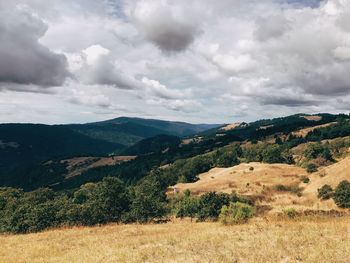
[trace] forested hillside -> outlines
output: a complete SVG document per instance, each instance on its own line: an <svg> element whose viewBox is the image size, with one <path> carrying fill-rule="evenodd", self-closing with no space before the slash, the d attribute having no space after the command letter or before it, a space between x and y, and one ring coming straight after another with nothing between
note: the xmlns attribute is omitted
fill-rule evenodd
<svg viewBox="0 0 350 263"><path fill-rule="evenodd" d="M0 231L23 232L30 232L63 225L91 225L112 222L146 222L166 218L171 215L178 217L193 217L200 221L219 219L229 223L233 220L244 221L253 216L255 210L271 210L271 206L293 200L293 204L314 204L317 200L317 190L304 187L312 180L318 176L327 176L322 172L324 167L331 166L347 155L350 144L349 133L350 116L321 114L313 116L295 115L283 118L255 122L224 131L220 129L212 129L206 133L184 138L166 135L160 135L146 139L125 150L125 153L136 155L124 162L87 169L74 176L66 176L67 162L60 162L60 154L69 155L88 153L95 154L110 150L119 145L95 140L72 131L62 126L40 126L2 125L3 140L1 146L4 156L15 158L28 153L39 160L51 155L57 158L36 167L24 176L4 177L8 180L16 179L21 181L11 181L17 188L4 187L0 189L0 212L4 215L0 221ZM342 182L333 178L332 184L335 188L324 186L319 193L320 198L331 198L340 209L350 207L350 183L346 180L350 174L342 174ZM219 182L224 182L223 188L233 191L238 190L240 194L232 193L214 193L221 187ZM170 187L175 185L175 189L184 191L173 197L166 194ZM315 127L304 136L295 136L296 132L307 127ZM198 192L205 191L199 196L185 189L188 183ZM241 211L243 218L234 219L229 216L234 211ZM198 175L213 170L213 174L204 181ZM21 140L14 140L19 134L23 134L22 127L29 130ZM211 186L214 191L206 192L203 185ZM298 211L290 210L287 214L296 215ZM215 169L229 169L216 174ZM335 167L336 170L347 164L345 163ZM233 172L238 179L233 181ZM219 174L222 181L216 181ZM309 189L304 196L303 189Z"/></svg>
<svg viewBox="0 0 350 263"><path fill-rule="evenodd" d="M0 127L0 185L4 185L25 186L33 183L38 187L56 180L64 170L61 165L50 166L46 170L44 166L38 166L43 162L51 160L57 160L69 157L80 156L98 156L107 154L115 151L119 151L125 147L117 143L112 143L91 138L71 130L63 126L54 126L35 124L2 124Z"/></svg>
<svg viewBox="0 0 350 263"><path fill-rule="evenodd" d="M220 125L212 124L191 124L183 122L175 122L159 120L136 118L121 117L115 119L93 123L68 125L68 127L74 130L93 138L115 143L119 143L126 146L130 146L143 139L152 137L158 135L170 135L182 137L196 134L212 128L218 127Z"/></svg>
<svg viewBox="0 0 350 263"><path fill-rule="evenodd" d="M208 128L216 127L218 125L197 125L179 122L174 122L136 118L130 118L123 117L115 119L101 122L83 124L61 125L23 124L0 124L0 186L15 186L30 189L53 185L64 180L67 172L66 165L59 160L75 157L86 156L96 156L117 155L125 151L124 155L128 152L143 151L138 145L126 152L126 149L143 139L161 135L166 135L171 136L176 135L183 136L197 133ZM181 139L174 137L177 142Z"/></svg>

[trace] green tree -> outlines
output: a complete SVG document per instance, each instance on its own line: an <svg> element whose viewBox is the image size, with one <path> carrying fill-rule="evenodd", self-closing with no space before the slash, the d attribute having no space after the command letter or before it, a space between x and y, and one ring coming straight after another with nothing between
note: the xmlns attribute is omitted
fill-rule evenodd
<svg viewBox="0 0 350 263"><path fill-rule="evenodd" d="M268 163L283 163L284 161L283 157L282 156L282 147L278 145L268 145L263 152L262 155L263 158L262 161Z"/></svg>
<svg viewBox="0 0 350 263"><path fill-rule="evenodd" d="M25 193L19 198L13 204L10 209L10 213L8 214L7 227L8 231L19 233L23 233L40 231L48 228L58 226L60 222L58 221L56 216L58 212L61 208L55 205L55 199L57 196L57 194L51 190L46 188L42 188L34 191Z"/></svg>
<svg viewBox="0 0 350 263"><path fill-rule="evenodd" d="M0 232L8 232L12 231L9 224L14 211L18 205L19 201L19 199L23 197L24 192L22 190L13 188L5 187L1 188L0 189Z"/></svg>
<svg viewBox="0 0 350 263"><path fill-rule="evenodd" d="M275 144L282 145L283 143L282 139L280 137L276 137L275 142Z"/></svg>
<svg viewBox="0 0 350 263"><path fill-rule="evenodd" d="M155 177L149 176L143 180L138 185L134 187L133 192L133 199L132 199L130 215L131 219L143 223L148 222L156 218L160 218L166 215L166 197L165 192L158 180L157 181Z"/></svg>
<svg viewBox="0 0 350 263"><path fill-rule="evenodd" d="M198 198L184 195L183 199L177 204L176 218L177 217L182 218L186 217L190 217L192 222L192 220L195 216L196 217L197 214L199 209L199 202Z"/></svg>
<svg viewBox="0 0 350 263"><path fill-rule="evenodd" d="M223 205L225 205L229 204L230 198L228 194L220 193L218 194L214 192L208 192L210 193L206 193L200 197L199 201L198 218L199 221L204 221L208 219L212 220L216 220L218 217L220 213L220 211Z"/></svg>
<svg viewBox="0 0 350 263"><path fill-rule="evenodd" d="M336 188L333 195L333 198L335 202L339 207L344 208L350 208L350 182L345 180L341 182L340 182L338 186Z"/></svg>
<svg viewBox="0 0 350 263"><path fill-rule="evenodd" d="M262 154L264 146L256 144L249 147L244 150L243 155L246 160L246 162L261 162L263 158Z"/></svg>
<svg viewBox="0 0 350 263"><path fill-rule="evenodd" d="M308 144L308 145L304 152L304 156L309 160L316 159L314 158L320 157L324 158L326 160L333 161L332 155L329 149L326 145L322 145L321 143L310 143L312 144Z"/></svg>
<svg viewBox="0 0 350 263"><path fill-rule="evenodd" d="M217 167L224 167L222 168L234 166L239 164L240 162L238 158L237 152L232 150L220 150L218 151L217 151L214 158L215 158L215 163Z"/></svg>
<svg viewBox="0 0 350 263"><path fill-rule="evenodd" d="M88 225L101 224L109 222L117 222L121 221L123 214L127 212L129 208L129 198L126 187L119 179L112 177L105 177L100 183L88 183L80 187L74 194L74 203L76 204L70 212L69 218L84 225Z"/></svg>

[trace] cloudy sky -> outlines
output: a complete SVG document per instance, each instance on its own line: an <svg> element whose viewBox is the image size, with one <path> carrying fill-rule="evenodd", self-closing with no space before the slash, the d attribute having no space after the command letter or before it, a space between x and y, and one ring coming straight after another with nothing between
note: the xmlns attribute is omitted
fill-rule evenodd
<svg viewBox="0 0 350 263"><path fill-rule="evenodd" d="M0 0L0 122L80 123L107 119L122 116L134 116L188 121L198 123L227 123L242 120L248 121L303 112L350 112L350 0L344 0L190 0Z"/></svg>

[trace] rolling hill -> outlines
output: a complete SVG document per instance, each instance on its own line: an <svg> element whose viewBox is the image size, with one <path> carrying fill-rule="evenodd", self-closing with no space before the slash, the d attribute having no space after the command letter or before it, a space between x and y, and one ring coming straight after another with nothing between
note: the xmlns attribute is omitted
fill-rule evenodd
<svg viewBox="0 0 350 263"><path fill-rule="evenodd" d="M193 124L182 122L176 122L160 120L136 118L121 117L115 119L92 123L66 125L71 129L78 132L93 138L110 142L117 143L127 146L131 146L140 140L160 135L171 135L181 137L192 135L214 128L221 126L217 124Z"/></svg>
<svg viewBox="0 0 350 263"><path fill-rule="evenodd" d="M66 177L68 171L65 163L58 160L76 157L94 157L119 154L139 141L157 136L173 136L173 140L172 144L179 142L179 138L174 136L184 136L191 135L209 128L217 127L217 125L200 125L178 122L121 117L116 119L99 122L83 124L59 125L27 124L0 124L0 186L14 186L29 189L51 185L61 181ZM130 148L129 152L142 151L143 154L146 150L136 145L134 148ZM156 143L161 147L162 141ZM147 141L140 145L148 145ZM90 167L97 167L93 165Z"/></svg>
<svg viewBox="0 0 350 263"><path fill-rule="evenodd" d="M98 181L108 175L119 177L128 184L134 184L149 173L152 168L171 164L177 160L189 158L219 149L233 143L244 145L248 143L263 142L275 143L275 138L279 137L291 147L307 141L316 139L321 129L331 129L323 135L327 138L348 135L346 125L336 125L337 118L349 118L343 115L319 114L315 115L297 114L296 115L247 123L226 129L222 129L223 125L191 124L180 122L173 122L158 120L123 117L96 123L61 125L19 124L6 124L0 125L0 186L11 186L20 187L29 190L41 187L54 186L60 190L76 188L85 183ZM94 165L90 163L86 168L73 171L68 168L67 162L59 161L80 157L102 157L108 155L112 156L121 155L139 156L125 163L117 163L113 165ZM293 139L288 135L305 128L313 135ZM74 178L68 175L75 174Z"/></svg>

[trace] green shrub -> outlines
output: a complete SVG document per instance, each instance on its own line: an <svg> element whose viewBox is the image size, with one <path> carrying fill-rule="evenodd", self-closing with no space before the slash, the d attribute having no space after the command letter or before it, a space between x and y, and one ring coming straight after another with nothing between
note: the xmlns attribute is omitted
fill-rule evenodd
<svg viewBox="0 0 350 263"><path fill-rule="evenodd" d="M217 220L218 217L220 213L222 206L227 205L228 205L230 201L230 197L228 194L220 193L210 192L202 195L199 199L198 215L198 219L199 221L212 220Z"/></svg>
<svg viewBox="0 0 350 263"><path fill-rule="evenodd" d="M238 202L232 203L234 202L230 202L229 206L225 205L221 208L221 211L219 217L219 221L224 224L227 225L238 224L247 222L248 220L254 216L254 208L250 205Z"/></svg>
<svg viewBox="0 0 350 263"><path fill-rule="evenodd" d="M280 145L269 145L267 146L266 146L262 153L262 157L263 157L262 161L266 163L284 163L284 160L282 154L283 149L282 148Z"/></svg>
<svg viewBox="0 0 350 263"><path fill-rule="evenodd" d="M334 200L337 205L342 208L350 208L350 182L345 180L341 182L340 182L334 192L333 197Z"/></svg>
<svg viewBox="0 0 350 263"><path fill-rule="evenodd" d="M306 166L306 170L308 173L312 173L317 171L317 169L316 165L312 163L308 163Z"/></svg>
<svg viewBox="0 0 350 263"><path fill-rule="evenodd" d="M301 179L302 182L306 184L310 182L310 179L308 177L304 176L302 176Z"/></svg>
<svg viewBox="0 0 350 263"><path fill-rule="evenodd" d="M310 143L312 144L308 144L308 145L304 152L304 156L309 160L316 159L314 158L320 157L324 158L324 159L329 161L333 161L333 158L329 148L325 145L323 145L320 143Z"/></svg>
<svg viewBox="0 0 350 263"><path fill-rule="evenodd" d="M299 187L297 186L299 185L290 185L292 186L279 184L278 185L274 185L276 186L274 187L276 191L283 192L290 192L297 195L297 196L301 196L303 194L301 193L303 189Z"/></svg>
<svg viewBox="0 0 350 263"><path fill-rule="evenodd" d="M290 187L288 186L283 185L281 184L277 184L279 185L275 185L275 187L274 187L276 191L284 192L286 191L290 191Z"/></svg>
<svg viewBox="0 0 350 263"><path fill-rule="evenodd" d="M333 194L333 190L331 186L327 184L323 185L319 190L318 188L318 198L323 199L321 200L326 200L331 198Z"/></svg>
<svg viewBox="0 0 350 263"><path fill-rule="evenodd" d="M282 214L287 217L293 219L297 217L299 213L297 211L295 208L286 208L282 210Z"/></svg>

